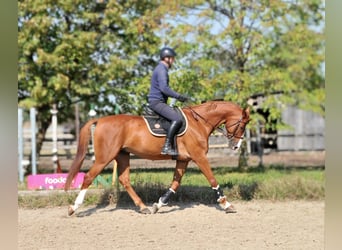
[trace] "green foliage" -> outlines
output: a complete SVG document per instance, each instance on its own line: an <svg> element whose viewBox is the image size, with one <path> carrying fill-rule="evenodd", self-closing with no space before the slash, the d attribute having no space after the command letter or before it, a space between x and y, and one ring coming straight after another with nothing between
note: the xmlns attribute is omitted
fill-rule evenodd
<svg viewBox="0 0 342 250"><path fill-rule="evenodd" d="M269 182L265 182L260 185L260 191L255 194L254 198L258 199L279 200L307 199L308 200L322 199L324 197L325 193L324 185L316 180L309 179L296 175L283 179L285 178L270 180Z"/></svg>
<svg viewBox="0 0 342 250"><path fill-rule="evenodd" d="M256 192L258 188L258 185L255 181L254 183L248 184L241 184L238 186L239 192L239 194L243 200L251 200L253 199Z"/></svg>
<svg viewBox="0 0 342 250"><path fill-rule="evenodd" d="M120 107L120 112L140 114L142 105L146 100L152 71L158 60L158 50L165 45L176 48L178 56L174 68L170 70L170 84L176 90L194 97L199 101L222 98L235 102L245 107L249 98L254 95L259 94L266 97L261 109L269 110L270 116L268 120L263 120L267 127L273 126L275 121L278 128L282 127L281 110L284 105L297 105L302 108L324 115L325 109L324 70L324 1L305 0L301 1L216 1L202 0L164 1L136 0L118 1L113 0L95 1L82 0L72 1L36 0L18 0L18 105L25 108L36 107L38 111L38 126L43 135L51 121L50 110L53 104L57 104L59 122L74 118L73 103L80 102L81 124L87 119L90 104L94 104L98 115L112 114ZM255 122L264 118L252 110L251 128Z"/></svg>
<svg viewBox="0 0 342 250"><path fill-rule="evenodd" d="M75 101L83 102L85 107L89 107L91 103L96 103L96 107L99 114L105 114L106 110L113 111L117 102L121 105L124 112L130 112L134 105L130 99L130 87L139 84L139 79L149 73L154 63L150 56L159 45L159 40L150 28L150 24L143 13L156 4L152 1L89 1L85 0L60 2L47 0L41 1L35 0L31 1L21 0L18 4L18 24L19 34L18 41L19 51L18 84L18 100L19 106L29 108L33 106L37 108L40 115L39 119L50 119L49 110L54 102L58 105L60 122L73 117L73 109L67 108ZM84 113L88 112L87 108Z"/></svg>
<svg viewBox="0 0 342 250"><path fill-rule="evenodd" d="M164 3L170 7L160 6L157 11L167 10L168 20L163 20L163 28L167 35L166 39L179 48L184 59L179 61L179 68L190 68L198 78L193 80L193 86L201 88L190 88L193 96L199 96L203 99L214 99L219 96L245 106L249 98L256 94L264 95L267 100L263 105L265 109L269 109L271 118L267 123L277 121L281 124L281 105L297 105L302 108L324 114L324 74L323 70L324 56L324 2L318 1L303 1L299 2L287 1L263 1L259 2L243 1L198 1L186 0L181 2ZM185 83L178 78L176 82L178 86ZM169 22L172 18L179 21ZM283 94L274 96L274 92ZM253 112L254 119L258 119Z"/></svg>

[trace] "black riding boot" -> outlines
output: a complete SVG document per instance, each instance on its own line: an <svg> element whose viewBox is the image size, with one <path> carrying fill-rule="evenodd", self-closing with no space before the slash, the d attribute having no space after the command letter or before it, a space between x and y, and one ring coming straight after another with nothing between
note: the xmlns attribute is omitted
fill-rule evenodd
<svg viewBox="0 0 342 250"><path fill-rule="evenodd" d="M161 151L161 154L164 155L170 155L174 156L179 154L178 153L176 149L174 147L174 138L176 134L182 125L182 121L172 121L166 137L165 143Z"/></svg>

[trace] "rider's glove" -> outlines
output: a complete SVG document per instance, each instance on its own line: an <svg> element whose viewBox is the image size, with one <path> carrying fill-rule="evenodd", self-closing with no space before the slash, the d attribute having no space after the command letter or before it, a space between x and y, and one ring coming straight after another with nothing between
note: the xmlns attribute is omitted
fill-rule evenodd
<svg viewBox="0 0 342 250"><path fill-rule="evenodd" d="M190 97L184 95L180 95L177 99L182 102L185 102L190 101Z"/></svg>

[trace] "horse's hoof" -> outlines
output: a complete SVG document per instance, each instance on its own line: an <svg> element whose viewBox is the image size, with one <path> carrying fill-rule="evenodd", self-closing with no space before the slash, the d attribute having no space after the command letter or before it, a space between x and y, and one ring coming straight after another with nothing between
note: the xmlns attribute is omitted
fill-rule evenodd
<svg viewBox="0 0 342 250"><path fill-rule="evenodd" d="M237 213L237 211L233 205L231 205L225 209L225 212L228 213Z"/></svg>
<svg viewBox="0 0 342 250"><path fill-rule="evenodd" d="M139 212L143 214L151 214L151 211L146 207L142 209L141 208Z"/></svg>
<svg viewBox="0 0 342 250"><path fill-rule="evenodd" d="M73 206L69 206L68 211L68 216L72 216L73 215L75 211L72 207Z"/></svg>
<svg viewBox="0 0 342 250"><path fill-rule="evenodd" d="M157 203L154 203L152 207L152 214L154 214L158 212L159 208Z"/></svg>

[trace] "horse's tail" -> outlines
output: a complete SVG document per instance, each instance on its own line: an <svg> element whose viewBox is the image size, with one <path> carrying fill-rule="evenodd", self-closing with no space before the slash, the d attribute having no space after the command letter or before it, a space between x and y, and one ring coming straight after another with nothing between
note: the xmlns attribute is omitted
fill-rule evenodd
<svg viewBox="0 0 342 250"><path fill-rule="evenodd" d="M69 170L66 182L64 188L65 192L69 189L72 182L75 176L76 176L80 169L87 153L89 141L91 136L90 129L91 126L96 123L98 119L93 119L89 121L82 127L82 128L80 132L79 139L76 156Z"/></svg>

